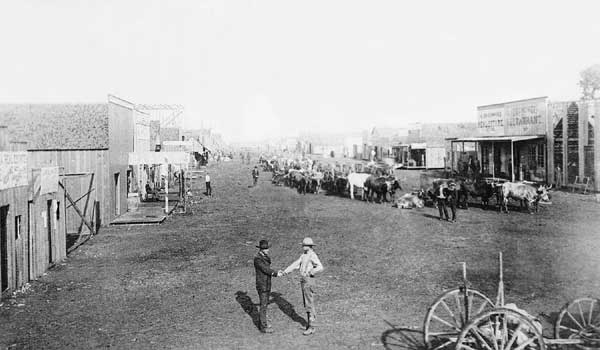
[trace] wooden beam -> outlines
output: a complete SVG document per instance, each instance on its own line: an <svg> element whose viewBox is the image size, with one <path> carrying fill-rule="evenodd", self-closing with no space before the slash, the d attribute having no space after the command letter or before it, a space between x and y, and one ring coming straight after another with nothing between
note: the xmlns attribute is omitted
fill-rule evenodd
<svg viewBox="0 0 600 350"><path fill-rule="evenodd" d="M76 205L70 195L67 191L64 185L59 180L59 185L63 188L65 195L67 199L72 205L75 210L80 217L93 234L94 234L94 230L92 225L87 221L85 217L80 210Z"/></svg>
<svg viewBox="0 0 600 350"><path fill-rule="evenodd" d="M90 178L90 182L89 187L87 193L88 194L86 200L84 207L83 214L84 218L87 213L88 206L90 197L91 197L91 192L93 191L93 187L94 175L93 172ZM79 226L78 230L78 234L82 234L81 233L83 226L83 221L82 221ZM94 234L93 230L90 234Z"/></svg>
<svg viewBox="0 0 600 350"><path fill-rule="evenodd" d="M82 199L95 190L95 188L93 188L81 196L76 200L75 199L75 203L79 202ZM67 209L71 207L72 205L69 204L66 208Z"/></svg>

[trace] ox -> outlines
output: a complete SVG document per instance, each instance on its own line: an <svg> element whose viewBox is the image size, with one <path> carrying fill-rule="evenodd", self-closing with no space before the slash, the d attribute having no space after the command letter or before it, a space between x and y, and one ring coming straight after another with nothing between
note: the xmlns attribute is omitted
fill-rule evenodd
<svg viewBox="0 0 600 350"><path fill-rule="evenodd" d="M370 201L374 200L373 199L373 194L377 194L377 200L381 202L387 201L387 194L390 193L392 199L397 189L401 189L399 182L393 177L376 177L372 175L367 178L364 184L364 189Z"/></svg>
<svg viewBox="0 0 600 350"><path fill-rule="evenodd" d="M308 183L308 187L309 191L316 194L320 193L321 188L321 184L324 178L324 177L323 173L315 172L313 172L307 179Z"/></svg>
<svg viewBox="0 0 600 350"><path fill-rule="evenodd" d="M520 201L521 203L525 202L526 209L531 213L531 206L535 206L535 212L538 212L538 204L540 200L545 201L549 201L548 190L552 189L552 185L548 187L541 185L537 188L531 185L520 182L512 183L514 182L506 182L501 186L502 204L500 207L500 212L503 212L502 207L508 214L508 200L511 199Z"/></svg>
<svg viewBox="0 0 600 350"><path fill-rule="evenodd" d="M367 173L350 173L347 178L347 188L350 193L350 198L354 199L354 187L360 188L362 192L361 199L366 201L364 185L366 181L371 175Z"/></svg>
<svg viewBox="0 0 600 350"><path fill-rule="evenodd" d="M335 178L333 184L333 189L337 194L342 195L343 193L346 189L348 185L348 179L340 176Z"/></svg>
<svg viewBox="0 0 600 350"><path fill-rule="evenodd" d="M424 207L424 203L422 199L417 195L411 194L412 193L407 193L397 199L396 204L393 206L403 209L422 208Z"/></svg>
<svg viewBox="0 0 600 350"><path fill-rule="evenodd" d="M297 189L299 193L306 194L307 187L308 183L306 176L299 171L290 171L288 175L289 175L289 179L291 186Z"/></svg>
<svg viewBox="0 0 600 350"><path fill-rule="evenodd" d="M500 203L499 198L500 194L496 186L493 184L480 179L474 181L468 180L463 181L462 184L465 190L465 195L469 195L474 198L479 197L481 198L482 207L487 208L489 204L489 200L492 196L496 195L496 203ZM464 202L465 208L469 209L468 208L468 198L465 198Z"/></svg>

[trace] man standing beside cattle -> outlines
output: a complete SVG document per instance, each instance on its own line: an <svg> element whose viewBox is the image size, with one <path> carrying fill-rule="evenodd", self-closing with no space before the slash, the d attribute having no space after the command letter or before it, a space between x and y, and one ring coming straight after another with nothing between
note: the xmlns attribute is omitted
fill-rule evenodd
<svg viewBox="0 0 600 350"><path fill-rule="evenodd" d="M456 216L458 201L458 192L456 183L452 182L451 182L448 187L447 192L447 198L448 204L451 210L452 216L451 222L455 222L456 220ZM448 214L446 214L446 218L448 221Z"/></svg>

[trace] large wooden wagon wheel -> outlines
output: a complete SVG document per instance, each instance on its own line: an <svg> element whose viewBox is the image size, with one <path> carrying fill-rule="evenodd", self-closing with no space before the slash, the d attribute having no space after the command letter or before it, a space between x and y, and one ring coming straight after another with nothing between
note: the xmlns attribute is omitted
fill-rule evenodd
<svg viewBox="0 0 600 350"><path fill-rule="evenodd" d="M458 288L450 290L439 296L429 308L426 315L423 332L424 336L424 342L428 349L438 350L446 348L452 348L465 324L474 316L482 312L492 309L495 305L482 293L473 289L468 289L467 294L468 297L465 306L465 297L464 288Z"/></svg>
<svg viewBox="0 0 600 350"><path fill-rule="evenodd" d="M459 336L456 346L456 350L545 350L545 345L542 333L541 327L536 327L532 321L526 316L511 309L503 308L497 308L474 317L470 323L466 325Z"/></svg>
<svg viewBox="0 0 600 350"><path fill-rule="evenodd" d="M586 348L600 348L600 299L590 298L580 298L566 304L561 310L555 324L555 339L580 339L584 343L578 346Z"/></svg>

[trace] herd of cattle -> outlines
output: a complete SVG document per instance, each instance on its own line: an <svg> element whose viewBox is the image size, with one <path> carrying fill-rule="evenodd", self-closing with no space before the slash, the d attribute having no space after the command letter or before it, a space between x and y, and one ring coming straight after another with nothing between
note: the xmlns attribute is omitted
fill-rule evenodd
<svg viewBox="0 0 600 350"><path fill-rule="evenodd" d="M295 188L300 194L313 193L317 194L322 191L343 196L348 195L353 200L357 189L361 195L361 200L381 203L390 201L397 208L423 208L427 202L437 206L438 195L441 189L446 188L452 183L456 185L458 197L458 206L468 210L469 198L479 198L483 208L488 208L490 199L495 199L495 203L499 210L508 212L508 201L511 199L519 202L520 208L524 208L530 212L533 208L537 213L539 201L549 202L550 198L548 191L552 188L528 182L503 182L499 179L480 178L472 179L454 178L450 179L442 178L430 179L421 184L421 188L401 195L397 192L402 189L400 182L394 175L384 169L371 168L369 172L358 172L334 170L331 166L315 165L312 161L308 160L302 162L289 160L265 159L261 157L260 161L264 170L272 173L272 184Z"/></svg>

